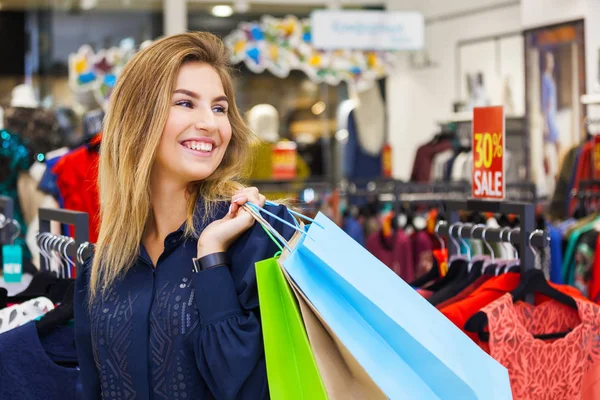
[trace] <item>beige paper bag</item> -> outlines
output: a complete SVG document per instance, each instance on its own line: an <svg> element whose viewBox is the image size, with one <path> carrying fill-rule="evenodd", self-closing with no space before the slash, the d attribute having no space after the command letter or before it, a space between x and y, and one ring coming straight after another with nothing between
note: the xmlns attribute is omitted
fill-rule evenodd
<svg viewBox="0 0 600 400"><path fill-rule="evenodd" d="M284 250L279 260L284 276L292 288L300 306L301 312L311 345L329 398L335 400L346 400L350 399L361 400L372 400L387 399L386 395L380 389L337 337L329 328L327 324L287 273L282 264L289 254L288 250ZM292 249L300 238L301 233L296 233L288 243Z"/></svg>

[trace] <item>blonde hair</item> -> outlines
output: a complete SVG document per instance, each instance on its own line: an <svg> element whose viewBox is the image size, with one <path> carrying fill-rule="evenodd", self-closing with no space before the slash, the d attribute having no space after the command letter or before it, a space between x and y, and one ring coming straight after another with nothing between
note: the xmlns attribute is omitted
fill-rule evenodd
<svg viewBox="0 0 600 400"><path fill-rule="evenodd" d="M149 188L150 174L164 127L168 116L173 90L180 67L187 62L202 62L212 66L220 76L225 93L229 100L228 116L232 129L232 137L221 164L213 174L205 180L191 183L188 189L188 204L186 224L186 235L195 235L194 224L194 213L198 200L202 201L206 219L213 213L218 202L230 198L241 185L237 182L240 178L250 149L256 142L256 137L248 127L236 107L229 60L227 49L219 38L209 33L201 32L190 32L163 38L137 53L125 66L112 93L105 121L101 146L98 178L100 201L100 231L90 278L90 293L92 299L111 285L133 265L139 253L142 236L151 213L151 201Z"/></svg>

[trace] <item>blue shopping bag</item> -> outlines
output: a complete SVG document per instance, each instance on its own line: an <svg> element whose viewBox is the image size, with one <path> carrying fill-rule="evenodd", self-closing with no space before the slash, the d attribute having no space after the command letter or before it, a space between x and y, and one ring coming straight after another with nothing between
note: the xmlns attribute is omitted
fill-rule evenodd
<svg viewBox="0 0 600 400"><path fill-rule="evenodd" d="M511 400L512 396L507 370L480 348L413 289L324 215L319 213L309 228L305 231L295 247L287 246L287 253L282 256L284 268L331 329L386 395L392 399L404 399Z"/></svg>

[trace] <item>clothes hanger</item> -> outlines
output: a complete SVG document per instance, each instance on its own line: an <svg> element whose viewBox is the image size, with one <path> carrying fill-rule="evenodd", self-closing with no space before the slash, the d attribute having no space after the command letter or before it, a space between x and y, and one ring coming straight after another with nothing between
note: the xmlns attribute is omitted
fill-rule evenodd
<svg viewBox="0 0 600 400"><path fill-rule="evenodd" d="M51 270L47 270L39 273L35 275L27 288L23 291L14 296L8 297L6 302L13 303L21 303L39 297L46 297L55 303L61 302L70 284L75 280L62 278L61 272L55 272ZM51 269L51 264L54 257L50 246L57 241L57 237L46 232L38 234L38 246L40 249L40 253L46 260Z"/></svg>
<svg viewBox="0 0 600 400"><path fill-rule="evenodd" d="M60 305L53 310L45 314L43 317L36 321L36 329L40 338L54 331L57 327L62 326L74 319L74 281L71 279L65 279L65 281L69 281L70 283L65 292L63 297L60 302ZM61 248L59 256L64 260L72 262L69 258L67 251L69 245L75 241L71 238L62 237L61 239L65 245ZM66 266L70 267L70 263L66 262ZM69 268L68 273L70 276L70 268Z"/></svg>
<svg viewBox="0 0 600 400"><path fill-rule="evenodd" d="M510 292L513 302L524 301L527 296L536 293L542 294L552 299L573 309L577 309L577 304L573 298L559 291L551 286L546 279L542 271L536 268L532 268L521 274L520 282L516 289ZM489 335L484 330L488 323L487 315L484 312L480 311L475 314L466 322L464 327L465 331L477 333L481 340L489 340ZM529 237L529 246L537 258L538 252L531 244L531 239L537 234L545 231L539 230L534 230ZM540 339L548 339L555 338L559 335L563 335L566 333L558 333L547 335L540 335Z"/></svg>
<svg viewBox="0 0 600 400"><path fill-rule="evenodd" d="M468 260L464 255L460 254L461 249L459 244L453 236L452 233L453 229L463 225L459 223L451 225L448 229L448 235L458 250L459 254L458 255L454 255L450 258L448 271L445 276L425 289L437 292L451 283L456 280L461 280L467 277L468 271Z"/></svg>
<svg viewBox="0 0 600 400"><path fill-rule="evenodd" d="M428 298L428 301L435 306L457 295L480 277L482 273L482 269L479 265L479 263L484 263L488 256L477 255L470 258L470 261L464 271L461 267L460 274L455 277L452 281ZM465 226L464 225L460 228L459 235L462 239L462 230ZM471 238L473 231L478 227L474 225L471 229Z"/></svg>

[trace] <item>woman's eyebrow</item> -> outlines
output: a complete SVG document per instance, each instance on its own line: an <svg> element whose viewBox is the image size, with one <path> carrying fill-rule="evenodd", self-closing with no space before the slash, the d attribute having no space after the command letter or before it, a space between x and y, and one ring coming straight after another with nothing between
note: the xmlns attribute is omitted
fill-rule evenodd
<svg viewBox="0 0 600 400"><path fill-rule="evenodd" d="M185 89L178 89L174 91L174 93L178 93L186 95L195 99L199 99L200 97L198 94L192 91ZM213 102L224 101L229 103L227 96L223 95L221 95L212 100L215 101Z"/></svg>

